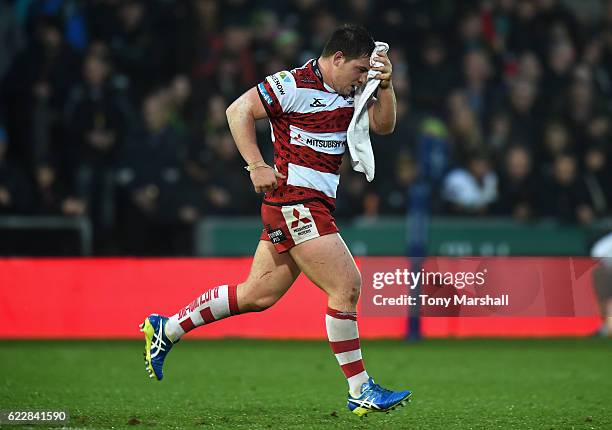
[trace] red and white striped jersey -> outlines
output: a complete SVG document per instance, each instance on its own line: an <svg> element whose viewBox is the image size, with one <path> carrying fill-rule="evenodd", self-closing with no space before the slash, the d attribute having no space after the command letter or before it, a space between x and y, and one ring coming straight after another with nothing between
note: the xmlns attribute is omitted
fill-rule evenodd
<svg viewBox="0 0 612 430"><path fill-rule="evenodd" d="M278 189L265 194L264 202L278 204L301 203L319 199L333 210L335 206L336 191L339 181L339 170L345 150L347 130L353 115L353 98L340 95L324 82L316 60L312 59L302 67L287 71L281 71L268 77L256 87L268 115L272 130L272 139L274 146L274 163L277 170L286 176L286 179L278 179Z"/></svg>

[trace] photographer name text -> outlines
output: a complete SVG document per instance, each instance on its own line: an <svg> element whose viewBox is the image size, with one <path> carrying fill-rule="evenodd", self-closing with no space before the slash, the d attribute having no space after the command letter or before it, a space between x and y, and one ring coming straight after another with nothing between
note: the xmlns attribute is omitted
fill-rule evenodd
<svg viewBox="0 0 612 430"><path fill-rule="evenodd" d="M373 296L373 303L377 306L439 306L447 308L451 306L508 306L509 302L509 294L502 294L498 296L492 296L487 294L483 296L473 297L463 294L457 294L447 297L436 297L424 294L416 296L412 296L405 294L395 297L387 297L379 294Z"/></svg>

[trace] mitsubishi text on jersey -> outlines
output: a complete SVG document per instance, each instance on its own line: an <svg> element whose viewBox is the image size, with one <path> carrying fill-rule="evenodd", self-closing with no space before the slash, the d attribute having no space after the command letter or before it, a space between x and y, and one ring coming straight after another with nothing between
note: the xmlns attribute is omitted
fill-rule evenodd
<svg viewBox="0 0 612 430"><path fill-rule="evenodd" d="M278 188L265 194L265 201L274 204L282 204L301 203L314 200L320 200L333 210L339 181L339 170L346 147L346 133L353 115L353 98L336 93L333 89L323 82L316 60L310 60L303 67L279 72L268 77L256 87L269 118L272 130L272 139L274 146L274 163L277 170L287 178L278 180Z"/></svg>

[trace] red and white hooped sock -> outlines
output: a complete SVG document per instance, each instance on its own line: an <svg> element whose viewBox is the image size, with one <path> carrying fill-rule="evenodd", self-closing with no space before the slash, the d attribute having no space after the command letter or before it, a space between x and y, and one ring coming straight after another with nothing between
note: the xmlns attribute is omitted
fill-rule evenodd
<svg viewBox="0 0 612 430"><path fill-rule="evenodd" d="M360 346L356 312L342 312L328 307L326 314L326 328L331 348L347 379L351 395L356 396L360 396L362 384L367 382L369 377L364 367Z"/></svg>
<svg viewBox="0 0 612 430"><path fill-rule="evenodd" d="M199 326L211 323L234 315L239 314L237 302L237 285L222 285L213 288L203 293L186 306L178 311L178 313L169 318L165 328L166 334L170 340L174 342L188 332Z"/></svg>

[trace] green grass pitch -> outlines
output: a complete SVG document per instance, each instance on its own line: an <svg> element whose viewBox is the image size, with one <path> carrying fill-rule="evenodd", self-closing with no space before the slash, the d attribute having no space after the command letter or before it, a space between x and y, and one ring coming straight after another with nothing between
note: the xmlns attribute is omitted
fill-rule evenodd
<svg viewBox="0 0 612 430"><path fill-rule="evenodd" d="M142 341L0 341L0 409L69 409L71 417L68 427L93 428L182 428L305 429L334 428L379 429L612 429L612 341L607 339L467 340L429 340L419 344L407 344L397 341L362 341L366 367L379 383L390 388L410 388L414 393L412 403L389 414L374 414L361 419L347 412L345 380L326 342L236 340L192 341L186 339L173 350L166 365L166 378L160 383L146 377L142 355Z"/></svg>

